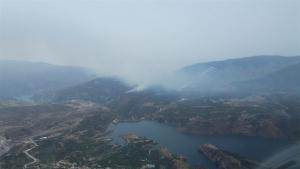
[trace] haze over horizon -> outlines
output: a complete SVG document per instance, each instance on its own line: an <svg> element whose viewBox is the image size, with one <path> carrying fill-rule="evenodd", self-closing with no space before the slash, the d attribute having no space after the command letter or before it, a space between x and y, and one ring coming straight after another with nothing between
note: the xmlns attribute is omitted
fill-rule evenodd
<svg viewBox="0 0 300 169"><path fill-rule="evenodd" d="M44 62L65 65L76 65L93 69L104 75L117 75L134 82L147 83L169 72L193 63L258 55L276 55L291 56L300 55L300 1L294 0L279 0L275 1L263 0L246 1L230 0L226 1L222 0L178 0L174 1L166 0L126 0L100 1L90 0L86 1L74 0L53 1L49 0L40 1L36 0L25 1L17 0L1 0L0 5L0 59L11 59Z"/></svg>

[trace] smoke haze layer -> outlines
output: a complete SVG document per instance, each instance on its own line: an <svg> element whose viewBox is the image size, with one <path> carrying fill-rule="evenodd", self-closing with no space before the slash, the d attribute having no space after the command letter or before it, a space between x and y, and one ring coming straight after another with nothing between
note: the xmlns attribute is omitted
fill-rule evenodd
<svg viewBox="0 0 300 169"><path fill-rule="evenodd" d="M116 75L136 83L146 84L170 72L189 64L198 62L265 54L287 55L300 55L300 2L295 0L246 0L242 1L234 0L172 0L86 0L30 0L26 1L16 0L1 0L0 5L0 59L11 59L37 61L66 65L78 65L96 70L99 74L108 75Z"/></svg>

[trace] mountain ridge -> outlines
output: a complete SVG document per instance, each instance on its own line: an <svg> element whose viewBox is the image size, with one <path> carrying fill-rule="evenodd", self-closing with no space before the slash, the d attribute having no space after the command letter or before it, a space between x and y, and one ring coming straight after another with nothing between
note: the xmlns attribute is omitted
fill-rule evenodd
<svg viewBox="0 0 300 169"><path fill-rule="evenodd" d="M175 79L177 78L177 82L182 84L178 86L185 86L186 90L197 91L211 91L215 92L230 91L234 91L236 86L232 85L232 83L254 80L268 75L295 64L300 63L300 56L289 57L279 56L263 55L261 56L256 56L218 61L209 62L193 64L189 66L184 67L178 70L172 78Z"/></svg>
<svg viewBox="0 0 300 169"><path fill-rule="evenodd" d="M55 90L61 88L67 87L88 81L96 77L96 76L88 72L86 69L78 67L72 66L59 66L46 63L36 62L19 61L7 60L0 60L0 97L5 97L9 98L18 97L26 95L31 95L37 92L48 90Z"/></svg>

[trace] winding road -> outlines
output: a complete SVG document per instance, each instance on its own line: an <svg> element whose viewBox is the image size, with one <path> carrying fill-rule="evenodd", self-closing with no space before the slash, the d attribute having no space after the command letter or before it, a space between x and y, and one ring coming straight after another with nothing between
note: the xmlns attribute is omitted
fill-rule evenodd
<svg viewBox="0 0 300 169"><path fill-rule="evenodd" d="M40 161L29 153L32 149L36 148L38 145L34 140L30 138L28 143L32 143L33 145L34 146L30 148L24 151L23 151L29 158L33 160L32 162L25 164L23 168L26 169L28 168L28 166L35 164L39 162Z"/></svg>

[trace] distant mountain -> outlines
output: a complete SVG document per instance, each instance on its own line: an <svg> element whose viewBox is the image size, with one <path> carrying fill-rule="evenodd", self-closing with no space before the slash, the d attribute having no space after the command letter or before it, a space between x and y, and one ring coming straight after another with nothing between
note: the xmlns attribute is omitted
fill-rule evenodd
<svg viewBox="0 0 300 169"><path fill-rule="evenodd" d="M183 97L200 96L205 92L221 93L225 91L228 93L246 90L255 90L254 85L259 86L261 81L272 81L267 78L272 78L271 74L277 74L279 80L280 76L290 77L279 73L286 69L290 72L296 71L292 67L300 63L300 57L265 56L256 56L247 58L233 59L222 61L203 63L186 67L178 71L173 78L178 80L173 82L184 86L181 90L166 90L159 88L161 87L154 86L140 90L138 86L126 84L121 80L111 77L103 77L95 79L91 81L57 91L41 97L43 99L51 99L52 101L59 102L75 99L86 100L104 104L119 104L118 107L127 106L133 103L154 102L164 100L163 97L173 100L178 98L179 94ZM165 79L162 81L170 83L169 79ZM185 91L197 91L190 93ZM267 80L258 80L265 78ZM266 83L265 86L270 85Z"/></svg>
<svg viewBox="0 0 300 169"><path fill-rule="evenodd" d="M138 99L143 100L156 97L160 99L165 97L172 96L176 95L176 93L166 91L158 87L152 87L146 88L142 90L139 90L139 86L135 85L129 84L117 78L113 77L100 77L91 81L67 88L53 92L51 95L46 95L47 98L49 98L53 101L57 102L61 102L71 100L83 100L95 102L103 104L114 102L128 102L132 100Z"/></svg>
<svg viewBox="0 0 300 169"><path fill-rule="evenodd" d="M300 91L300 63L298 63L298 64L290 66L287 67L275 72L269 74L261 78L260 78L253 80L239 83L239 87L241 87L241 90L245 90L255 92L284 92L295 93L295 92L299 93Z"/></svg>
<svg viewBox="0 0 300 169"><path fill-rule="evenodd" d="M164 91L158 88L148 88L140 91L138 86L128 84L116 78L110 77L101 77L85 83L72 87L60 90L41 97L36 100L42 100L45 102L49 102L62 103L77 100L90 101L104 106L109 107L112 112L117 112L123 116L130 116L134 118L138 118L142 117L145 113L149 113L158 111L163 106L168 104L172 101L176 101L180 99L176 93Z"/></svg>
<svg viewBox="0 0 300 169"><path fill-rule="evenodd" d="M183 68L175 73L172 78L161 80L164 82L175 84L177 90L165 90L155 87L139 90L139 87L127 84L118 79L110 77L103 77L92 80L91 76L81 68L58 66L40 63L8 62L0 62L0 78L1 82L0 87L1 91L0 96L18 96L26 94L36 93L40 91L53 90L44 95L35 95L37 100L42 100L63 101L75 99L87 100L102 103L115 102L124 103L128 101L137 102L153 100L159 97L168 97L171 95L180 95L186 91L192 91L192 94L197 96L202 93L220 93L225 92L227 93L241 91L270 91L289 87L294 89L298 86L299 81L297 76L299 72L300 57L264 56L256 56L244 58L234 59L196 64ZM12 65L17 68L15 70ZM170 98L177 98L172 96Z"/></svg>
<svg viewBox="0 0 300 169"><path fill-rule="evenodd" d="M254 56L250 57L211 62L195 64L190 66L185 67L177 72L176 71L175 77L178 77L180 83L182 87L189 90L206 91L227 91L234 90L231 84L235 82L254 80L255 79L261 78L269 74L280 70L295 64L300 63L300 56L294 57L272 56Z"/></svg>
<svg viewBox="0 0 300 169"><path fill-rule="evenodd" d="M62 101L76 99L85 100L103 103L112 100L114 100L120 97L132 88L131 86L125 83L118 79L110 77L101 77L88 82L84 83L68 88L61 90L58 91L54 93L53 100L58 101Z"/></svg>
<svg viewBox="0 0 300 169"><path fill-rule="evenodd" d="M49 90L54 90L75 85L88 81L96 77L85 70L81 68L77 67L67 66L59 66L43 63L38 63L22 61L0 61L0 98L5 98L20 97L26 95L31 95L38 92Z"/></svg>

